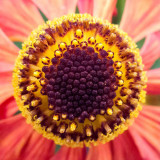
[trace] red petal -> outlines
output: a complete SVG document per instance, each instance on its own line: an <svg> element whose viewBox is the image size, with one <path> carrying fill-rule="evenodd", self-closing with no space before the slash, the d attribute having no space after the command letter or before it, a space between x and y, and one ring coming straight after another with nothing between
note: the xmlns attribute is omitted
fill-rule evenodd
<svg viewBox="0 0 160 160"><path fill-rule="evenodd" d="M147 73L148 80L147 85L147 89L146 87L147 94L160 94L160 68L157 69L149 70Z"/></svg>
<svg viewBox="0 0 160 160"><path fill-rule="evenodd" d="M30 159L39 160L49 159L53 155L54 151L54 145L53 141L45 139L39 134L32 130L31 126L30 126L26 124L25 120L21 115L17 115L17 116L0 121L0 159L11 160L11 159L22 160L26 160Z"/></svg>
<svg viewBox="0 0 160 160"><path fill-rule="evenodd" d="M86 155L86 153L85 148L74 148L63 146L61 148L56 155L51 158L50 160L84 160Z"/></svg>
<svg viewBox="0 0 160 160"><path fill-rule="evenodd" d="M134 124L131 128L131 130L135 130L150 146L154 147L155 151L159 152L160 154L160 145L159 141L156 140L160 138L159 132L160 134L160 118L159 120L160 114L160 109L159 107L149 106L144 106L142 111L138 118L136 119ZM156 109L156 114L155 111L155 107ZM149 110L147 109L150 108Z"/></svg>
<svg viewBox="0 0 160 160"><path fill-rule="evenodd" d="M94 0L79 0L78 2L78 6L80 13L88 13L92 15L93 15L93 12Z"/></svg>
<svg viewBox="0 0 160 160"><path fill-rule="evenodd" d="M160 56L160 32L155 32L157 33L154 33L148 36L141 50L141 54L143 61L144 66L145 64L144 68L145 70L149 70L150 68L154 63Z"/></svg>
<svg viewBox="0 0 160 160"><path fill-rule="evenodd" d="M10 72L0 72L0 78L1 76L0 81L0 104L1 104L7 99L13 95L13 89L11 81L12 81L12 73Z"/></svg>
<svg viewBox="0 0 160 160"><path fill-rule="evenodd" d="M9 63L1 62L0 60L0 72L11 71L13 69L13 65Z"/></svg>
<svg viewBox="0 0 160 160"><path fill-rule="evenodd" d="M70 13L74 13L76 9L77 1L78 0L71 0L73 1L67 0L32 0L40 9L48 18L52 20L53 18L62 16Z"/></svg>
<svg viewBox="0 0 160 160"><path fill-rule="evenodd" d="M112 19L112 18L114 11L116 7L117 0L80 0L78 2L78 6L81 14L82 13L88 13L94 16L100 17L100 18L109 20L110 22Z"/></svg>
<svg viewBox="0 0 160 160"><path fill-rule="evenodd" d="M33 4L31 1L32 0L6 0L1 0L0 3L0 16L1 14L0 21L0 25L2 29L7 35L10 38L15 41L24 41L24 40L34 28L36 28L38 25L43 23L43 20L38 10Z"/></svg>
<svg viewBox="0 0 160 160"><path fill-rule="evenodd" d="M130 134L134 140L137 147L141 155L141 160L159 160L160 157L159 152L158 152L149 145L151 144L147 144L149 143L143 139L144 138L140 136L137 132L132 129L133 130L129 130L130 132Z"/></svg>
<svg viewBox="0 0 160 160"><path fill-rule="evenodd" d="M3 60L3 64L5 62L12 64L14 64L14 62L18 54L18 50L19 50L8 38L0 28L0 59L1 63ZM0 70L2 70L1 68Z"/></svg>
<svg viewBox="0 0 160 160"><path fill-rule="evenodd" d="M88 157L87 155L87 160L112 160L113 156L112 158L111 148L111 144L109 143L105 143L107 144L101 144L95 147L91 147L89 150Z"/></svg>
<svg viewBox="0 0 160 160"><path fill-rule="evenodd" d="M136 145L134 140L131 136L127 130L126 132L125 132L121 135L119 135L116 139L112 141L113 145L113 160L142 160L142 158Z"/></svg>
<svg viewBox="0 0 160 160"><path fill-rule="evenodd" d="M126 0L125 8L124 11L121 22L120 27L122 29L130 35L135 41L139 41L140 40L147 35L151 33L159 30L160 22L160 16L157 15L160 15L160 0Z"/></svg>
<svg viewBox="0 0 160 160"><path fill-rule="evenodd" d="M6 118L13 116L18 110L18 108L15 100L13 96L11 97L10 97L7 99L1 104L0 105L0 120Z"/></svg>

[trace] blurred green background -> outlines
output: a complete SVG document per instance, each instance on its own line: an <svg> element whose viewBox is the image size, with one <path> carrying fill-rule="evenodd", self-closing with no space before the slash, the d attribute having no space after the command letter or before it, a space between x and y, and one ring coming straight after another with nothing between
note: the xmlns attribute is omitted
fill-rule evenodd
<svg viewBox="0 0 160 160"><path fill-rule="evenodd" d="M125 2L125 0L119 0L117 1L117 5L116 8L117 6L118 15L115 17L113 17L113 23L116 24L120 24L121 18L123 13ZM160 94L159 96L149 95L151 96L147 96L147 103L149 104L156 105L160 105ZM151 69L160 68L160 57L153 65L151 68ZM145 41L145 38L143 39L138 42L137 43L137 44L140 49L143 45ZM16 46L18 46L20 48L22 47L22 43L20 42L14 42ZM45 22L46 21L48 20L46 16L39 10ZM58 144L56 147L56 153L60 148L60 147ZM78 6L76 9L76 13L79 13ZM19 113L18 111L17 115Z"/></svg>

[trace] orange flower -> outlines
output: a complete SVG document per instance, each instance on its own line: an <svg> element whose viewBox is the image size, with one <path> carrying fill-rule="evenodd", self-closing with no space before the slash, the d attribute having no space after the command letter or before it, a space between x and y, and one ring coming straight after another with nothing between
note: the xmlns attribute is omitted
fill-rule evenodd
<svg viewBox="0 0 160 160"><path fill-rule="evenodd" d="M44 22L38 10L38 8L45 14L48 19L52 19L70 13L75 13L77 3L81 14L82 13L89 13L94 16L111 21L113 13L114 13L117 0L75 0L71 1L67 0L58 1L54 0L0 0L0 60L0 129L0 159L5 160L19 160L24 159L43 160L47 159L54 160L58 159L63 160L81 160L85 159L90 160L98 160L102 159L113 160L140 160L144 159L151 160L160 160L160 145L159 141L160 135L160 108L155 106L144 105L139 117L135 120L134 124L124 133L112 141L105 144L101 144L97 146L92 146L87 153L87 148L73 148L62 146L58 153L55 154L55 145L53 141L47 139L32 129L30 125L26 124L25 120L20 114L16 115L15 113L18 112L18 108L13 96L13 88L11 83L13 66L19 50L11 41L18 41L23 42L33 29ZM156 16L160 14L160 0L126 0L125 8L120 25L120 28L129 34L134 40L136 42L145 37L146 39L144 44L140 52L143 60L144 68L147 72L148 81L146 90L148 94L160 95L160 68L156 69L150 69L156 59L160 58L160 16Z"/></svg>

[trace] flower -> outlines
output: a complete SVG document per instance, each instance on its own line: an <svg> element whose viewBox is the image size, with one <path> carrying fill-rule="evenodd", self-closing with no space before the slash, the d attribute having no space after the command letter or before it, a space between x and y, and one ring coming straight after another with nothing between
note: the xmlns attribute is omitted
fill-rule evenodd
<svg viewBox="0 0 160 160"><path fill-rule="evenodd" d="M156 140L159 139L160 123L159 117L160 113L160 109L157 107L145 105L139 116L131 127L123 134L119 136L114 140L108 143L92 147L91 147L87 155L85 148L71 148L63 146L58 153L54 155L55 143L44 138L32 129L31 126L27 125L24 119L20 114L16 115L15 114L18 110L17 106L13 97L13 91L11 83L13 65L18 53L18 48L9 40L23 41L33 29L43 22L43 21L36 7L36 4L50 20L68 13L73 13L76 7L77 1L70 2L68 1L43 1L39 0L33 1L27 0L19 1L7 0L9 1L2 0L0 3L0 11L1 15L0 22L1 26L0 35L0 72L1 76L0 83L1 88L0 95L0 105L1 109L0 120L0 153L1 151L0 159L70 159L117 159L159 159L159 142ZM147 37L145 42L141 50L141 54L143 59L143 63L147 72L148 79L146 92L149 94L159 94L160 79L159 75L160 69L149 70L154 62L160 56L160 52L159 40L160 42L159 26L160 21L158 15L160 11L159 1L148 0L147 2L144 0L139 1L127 0L126 3L124 12L120 26L126 32L136 41L140 40L144 37ZM109 1L84 1L82 0L78 2L79 9L81 13L87 12L95 16L111 21L113 12L115 8L116 2L115 0ZM12 19L8 13L12 11Z"/></svg>

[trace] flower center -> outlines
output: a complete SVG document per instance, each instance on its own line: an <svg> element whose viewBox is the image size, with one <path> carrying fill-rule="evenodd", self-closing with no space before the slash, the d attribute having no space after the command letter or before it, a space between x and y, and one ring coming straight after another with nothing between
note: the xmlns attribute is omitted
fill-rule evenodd
<svg viewBox="0 0 160 160"><path fill-rule="evenodd" d="M37 30L33 31L30 37L25 41L17 59L13 76L13 84L15 91L15 97L23 116L27 118L28 123L32 124L35 129L46 137L53 140L58 144L65 144L73 147L93 144L104 143L111 140L119 134L126 130L131 122L138 114L141 108L140 103L144 102L145 96L145 90L144 92L146 78L142 63L139 55L139 51L129 37L115 26L106 21L92 17L87 14L73 14L49 21L42 26L39 26Z"/></svg>

